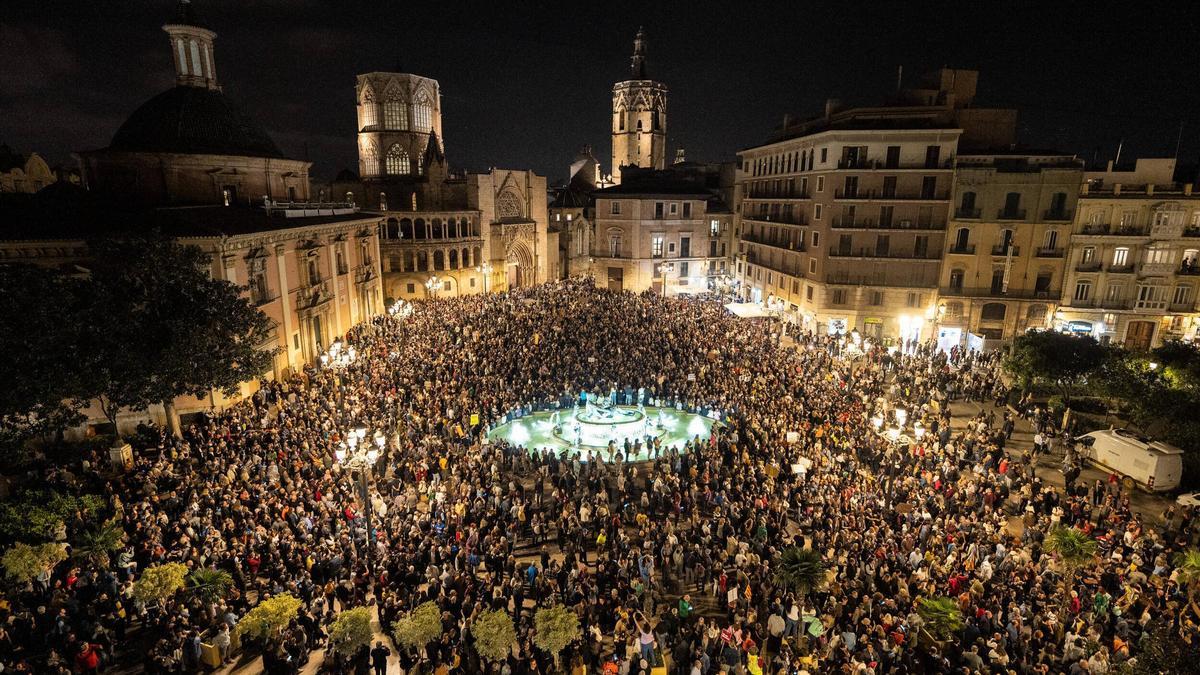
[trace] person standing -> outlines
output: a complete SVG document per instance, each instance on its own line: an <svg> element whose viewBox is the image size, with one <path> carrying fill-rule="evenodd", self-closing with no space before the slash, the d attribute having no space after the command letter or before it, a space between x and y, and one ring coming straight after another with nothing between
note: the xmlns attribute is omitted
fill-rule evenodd
<svg viewBox="0 0 1200 675"><path fill-rule="evenodd" d="M372 663L375 675L386 675L388 658L391 654L390 649L386 647L382 641L378 641L370 653Z"/></svg>

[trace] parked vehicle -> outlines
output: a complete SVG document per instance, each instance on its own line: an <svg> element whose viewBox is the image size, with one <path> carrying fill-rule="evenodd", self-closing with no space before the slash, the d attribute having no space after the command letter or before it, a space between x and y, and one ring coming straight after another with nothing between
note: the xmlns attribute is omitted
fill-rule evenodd
<svg viewBox="0 0 1200 675"><path fill-rule="evenodd" d="M1136 486L1151 492L1163 492L1173 490L1179 486L1183 469L1182 450L1170 444L1150 439L1127 429L1112 429L1095 431L1076 437L1077 451L1080 456L1093 464L1122 476L1122 482L1128 489Z"/></svg>

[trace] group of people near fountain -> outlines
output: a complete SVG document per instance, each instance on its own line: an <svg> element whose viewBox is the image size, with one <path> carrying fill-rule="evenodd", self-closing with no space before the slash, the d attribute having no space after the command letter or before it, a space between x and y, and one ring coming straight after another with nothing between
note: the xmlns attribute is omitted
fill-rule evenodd
<svg viewBox="0 0 1200 675"><path fill-rule="evenodd" d="M716 301L611 292L582 279L528 289L418 303L407 317L381 317L349 331L358 359L342 368L308 369L287 382L265 382L252 398L138 452L133 470L111 481L91 469L48 467L39 479L62 490L103 492L116 509L129 544L110 568L73 561L12 594L0 612L0 662L3 672L94 672L108 664L139 664L154 673L197 672L200 641L227 643L230 629L256 602L286 592L303 600L300 616L267 646L267 672L298 672L324 646L325 628L338 611L363 604L375 608L384 630L424 601L442 609L442 636L418 651L383 645L398 654L403 673L554 673L555 661L533 644L533 615L539 607L561 604L578 614L583 634L559 656L564 671L647 675L658 665L682 675L725 673L1104 673L1136 655L1157 628L1191 640L1187 590L1176 577L1172 555L1196 542L1196 525L1182 512L1154 525L1133 512L1118 484L1063 494L1005 452L1008 409L991 404L1003 388L995 355L939 352L920 344L906 354L875 345L853 359L837 356L845 337L801 334L780 343L777 325L734 318ZM722 410L726 423L644 462L584 462L576 455L485 441L486 428L515 408L627 387L642 388L673 406ZM232 592L212 606L183 593L166 605L141 605L130 591L141 569L167 561L230 571ZM387 439L371 481L372 532L353 482L334 454L351 429L383 430ZM1100 542L1100 553L1064 596L1063 571L1041 542L1059 524L1077 527ZM505 610L515 621L518 641L504 662L483 662L473 645L472 621L487 609ZM818 551L829 572L822 583L806 591L779 584L777 557L789 545ZM962 628L936 642L922 636L921 599L949 597L964 618ZM899 407L928 432L901 445L876 432L871 417ZM981 413L952 427L951 402L967 398L984 403ZM346 668L369 673L371 653L365 648Z"/></svg>

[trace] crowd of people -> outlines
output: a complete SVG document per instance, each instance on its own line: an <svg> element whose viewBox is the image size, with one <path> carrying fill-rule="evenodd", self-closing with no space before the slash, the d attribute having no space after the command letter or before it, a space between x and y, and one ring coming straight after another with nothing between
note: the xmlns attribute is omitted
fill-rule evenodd
<svg viewBox="0 0 1200 675"><path fill-rule="evenodd" d="M380 317L349 331L354 361L306 370L288 381L265 382L251 398L138 452L131 472L105 476L96 457L82 469L49 469L39 479L59 490L103 492L127 537L109 566L71 560L9 595L0 627L0 669L4 672L90 672L134 663L155 674L201 671L201 643L216 645L224 661L237 660L235 625L259 601L288 592L304 603L295 621L262 647L266 672L298 672L325 643L328 623L343 609L368 604L385 628L429 600L442 610L442 636L420 650L375 643L330 666L367 674L396 652L404 673L553 673L556 660L534 645L534 612L559 604L577 613L583 633L558 656L563 669L628 675L667 665L670 673L1104 673L1135 656L1155 625L1191 640L1187 591L1173 566L1173 554L1196 543L1191 514L1172 511L1161 526L1142 521L1117 483L1052 488L1027 462L1004 451L1014 428L995 355L938 351L923 343L897 350L836 336L794 335L783 341L772 322L737 319L714 301L612 292L583 281L565 281L523 290L418 303L406 315ZM724 419L707 438L696 437L645 462L585 462L578 451L517 447L485 437L488 426L519 410L553 407L582 393L631 389L684 410L720 410ZM142 570L165 561L230 572L234 585L216 600L182 592L166 603L140 603L131 591ZM1056 526L1074 526L1100 543L1097 557L1064 589L1064 569L1042 542ZM508 611L518 638L507 661L485 663L472 643L472 620L488 609ZM383 439L365 500L336 454L359 428ZM791 545L819 552L828 574L812 590L784 586L776 576L778 555ZM918 608L928 598L951 598L964 623L952 636L932 637ZM981 411L957 430L951 426L950 403L976 401Z"/></svg>

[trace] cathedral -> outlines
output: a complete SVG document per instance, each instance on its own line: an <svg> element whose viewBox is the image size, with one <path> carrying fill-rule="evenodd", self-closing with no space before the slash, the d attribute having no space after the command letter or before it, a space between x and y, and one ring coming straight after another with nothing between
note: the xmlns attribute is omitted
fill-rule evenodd
<svg viewBox="0 0 1200 675"><path fill-rule="evenodd" d="M344 171L328 184L313 189L334 199L349 201L385 215L381 243L385 294L389 302L496 291L527 286L560 277L558 232L549 226L546 178L525 170L492 169L485 173L453 172L450 167L443 139L440 86L436 80L411 73L375 72L358 75L355 89L358 173Z"/></svg>

